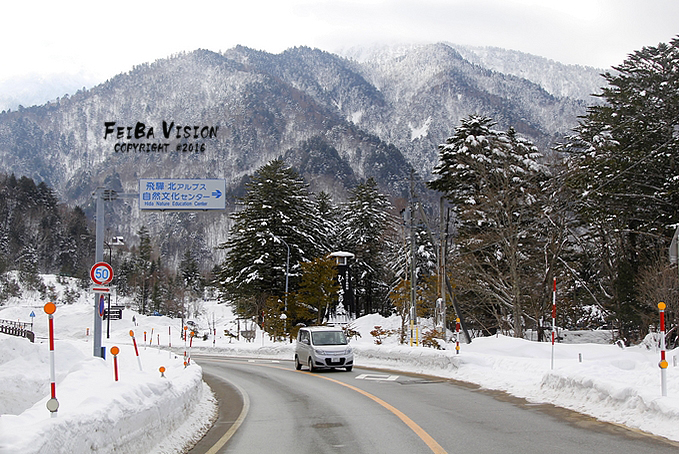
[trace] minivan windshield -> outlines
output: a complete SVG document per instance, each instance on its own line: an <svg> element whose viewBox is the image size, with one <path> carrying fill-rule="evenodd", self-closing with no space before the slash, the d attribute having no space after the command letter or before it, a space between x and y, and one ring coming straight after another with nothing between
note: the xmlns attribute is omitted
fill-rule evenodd
<svg viewBox="0 0 679 454"><path fill-rule="evenodd" d="M313 345L321 346L324 345L345 345L348 343L347 339L345 335L342 331L321 331L317 332L311 332Z"/></svg>

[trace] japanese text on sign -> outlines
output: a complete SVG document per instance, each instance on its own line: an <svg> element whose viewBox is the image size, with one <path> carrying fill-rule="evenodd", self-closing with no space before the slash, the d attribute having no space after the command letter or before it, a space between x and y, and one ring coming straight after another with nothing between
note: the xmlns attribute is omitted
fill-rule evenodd
<svg viewBox="0 0 679 454"><path fill-rule="evenodd" d="M225 180L215 179L139 179L139 188L140 206L142 210L200 210L225 209Z"/></svg>

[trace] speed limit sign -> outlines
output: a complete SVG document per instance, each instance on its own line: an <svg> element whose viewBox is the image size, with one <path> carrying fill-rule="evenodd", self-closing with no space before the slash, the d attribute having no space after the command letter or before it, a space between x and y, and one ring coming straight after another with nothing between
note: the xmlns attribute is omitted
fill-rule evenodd
<svg viewBox="0 0 679 454"><path fill-rule="evenodd" d="M105 262L98 262L91 268L90 275L93 282L98 285L105 285L111 282L113 278L113 271L112 266Z"/></svg>

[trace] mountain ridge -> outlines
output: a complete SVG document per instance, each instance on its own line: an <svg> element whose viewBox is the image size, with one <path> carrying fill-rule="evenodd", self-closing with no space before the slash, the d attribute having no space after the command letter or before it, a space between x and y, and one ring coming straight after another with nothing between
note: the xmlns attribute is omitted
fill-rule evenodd
<svg viewBox="0 0 679 454"><path fill-rule="evenodd" d="M420 179L427 179L438 158L438 145L451 135L460 119L477 112L492 117L500 128L513 127L545 150L577 123L577 116L585 113L586 100L554 96L534 82L473 63L448 44L440 43L379 54L363 61L303 46L275 54L238 46L221 53L200 49L141 64L92 88L37 106L0 113L0 171L24 175L49 184L66 203L92 208L91 192L98 186L112 185L121 192L135 192L138 178L225 178L230 196L237 195L244 179L273 158L283 157L300 169L314 191L325 190L341 203L352 184L373 176L383 191L395 198L408 196L410 168L414 168ZM177 219L192 219L185 228L212 232L206 248L213 248L228 236L229 218L212 214L201 221L185 216L142 215L127 204L110 208L113 223L122 224L121 219L130 219L122 234L133 236L138 226L155 218L158 231L182 224ZM163 124L218 128L217 138L168 137L165 152L117 152L115 145L159 143ZM113 122L125 131L122 138L105 134L105 124ZM156 134L153 138L130 136L141 123L147 133L152 126ZM228 211L236 206L231 199Z"/></svg>

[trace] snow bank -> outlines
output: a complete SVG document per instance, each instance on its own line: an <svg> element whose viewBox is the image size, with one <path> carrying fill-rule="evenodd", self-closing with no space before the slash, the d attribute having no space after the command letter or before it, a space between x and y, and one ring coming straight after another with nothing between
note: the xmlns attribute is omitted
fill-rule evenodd
<svg viewBox="0 0 679 454"><path fill-rule="evenodd" d="M88 348L92 344L70 341L56 341L55 358L57 387L56 392L60 405L56 418L52 418L46 408L46 402L49 397L49 358L44 345L30 343L23 339L0 335L0 378L3 384L0 391L0 453L87 452L107 453L180 452L182 447L198 440L208 428L215 415L216 405L209 389L202 381L202 370L194 364L184 369L183 359L166 351L147 349L143 351L141 372L131 345L119 345L119 381L115 381L111 354L106 360L92 356ZM159 371L161 366L166 367L163 378ZM167 436L172 433L177 433L168 443ZM29 363L31 374L27 373Z"/></svg>
<svg viewBox="0 0 679 454"><path fill-rule="evenodd" d="M616 423L666 437L675 441L679 440L679 367L670 367L667 371L668 396L662 398L660 386L659 352L641 346L622 349L615 345L581 344L577 345L557 344L555 348L555 367L551 370L551 344L531 342L527 340L499 336L487 338L476 338L470 345L462 344L459 356L455 353L454 344L448 344L448 349L443 351L426 348L397 345L370 346L363 342L355 345L356 365L432 375L476 384L486 389L503 391L532 402L549 403L595 417L603 421ZM670 351L667 355L671 362L677 351Z"/></svg>
<svg viewBox="0 0 679 454"><path fill-rule="evenodd" d="M51 418L45 404L49 396L49 351L47 341L47 320L41 305L34 304L27 298L0 309L0 318L27 321L31 312L35 313L36 343L0 334L0 453L70 452L163 453L179 452L204 435L216 414L216 402L201 378L202 372L198 365L183 366L184 343L180 339L181 321L165 317L142 316L131 309L123 310L123 319L111 323L111 337L102 342L109 352L113 344L119 347L120 381L114 382L111 354L104 360L92 356L91 336L86 335L94 317L91 297L84 297L70 305L60 305L55 314L57 394L60 404L57 418ZM460 355L455 354L454 344L447 344L445 350L400 345L395 334L390 335L378 346L370 332L376 325L395 333L400 326L399 316L385 318L373 313L356 320L351 326L361 334L350 342L356 353L356 365L431 375L473 383L486 389L503 391L532 402L545 402L679 441L679 368L674 366L678 351L668 351L667 397L661 397L658 343L651 339L638 346L624 349L612 344L578 343L586 341L607 342L608 332L573 332L568 342L555 345L555 369L551 368L551 344L499 336L474 339L471 345L462 344ZM251 323L238 322L230 308L207 300L202 308L202 315L195 318L201 335L193 340L192 353L219 354L244 357L293 360L294 344L287 342L273 342ZM256 341L235 340L225 332L234 333L239 330L256 330ZM135 330L143 367L139 370L129 334L130 329ZM218 336L203 337L214 325ZM161 365L167 369L163 378L158 370ZM175 353L168 351L170 340ZM150 334L144 343L143 332Z"/></svg>

